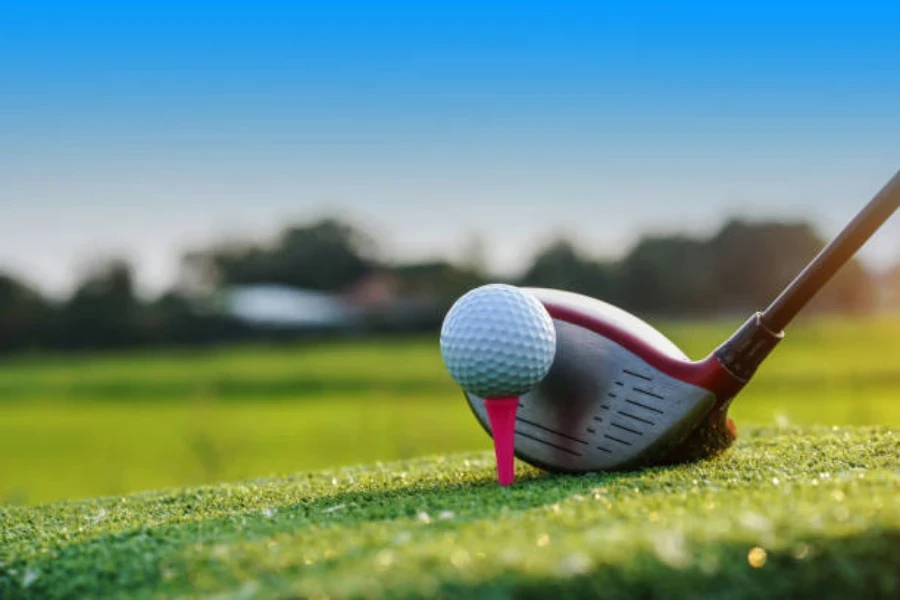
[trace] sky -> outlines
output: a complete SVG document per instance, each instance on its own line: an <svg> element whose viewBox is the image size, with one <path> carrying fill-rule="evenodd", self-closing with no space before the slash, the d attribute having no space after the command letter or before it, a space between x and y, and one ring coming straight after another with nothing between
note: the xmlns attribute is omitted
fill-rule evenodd
<svg viewBox="0 0 900 600"><path fill-rule="evenodd" d="M143 292L152 294L172 284L182 252L224 238L265 239L287 223L332 215L344 216L377 235L388 260L460 257L473 237L483 239L489 264L499 274L515 273L552 236L567 235L596 256L619 257L645 232L713 233L730 216L809 220L826 236L836 233L900 166L900 5L755 3L745 6L633 3L617 8L568 3L324 3L0 3L0 267L51 293L65 294L90 261L113 254L133 261ZM878 268L900 259L900 218L895 218L864 248L863 259Z"/></svg>

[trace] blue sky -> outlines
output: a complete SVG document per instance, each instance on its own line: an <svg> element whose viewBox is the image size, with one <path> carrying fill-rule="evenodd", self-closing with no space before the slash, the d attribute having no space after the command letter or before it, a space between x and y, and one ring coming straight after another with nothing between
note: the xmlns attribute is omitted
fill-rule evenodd
<svg viewBox="0 0 900 600"><path fill-rule="evenodd" d="M344 214L381 236L387 256L408 259L457 254L472 235L484 237L493 267L514 272L553 233L564 232L598 255L619 256L643 230L711 232L729 215L810 219L832 235L900 165L900 8L889 4L797 5L754 3L745 7L683 5L677 9L645 3L616 8L554 3L456 3L439 6L410 3L245 4L29 3L0 3L0 266L55 292L67 289L80 266L97 256L115 252L135 261L145 290L159 290L173 279L181 251L222 236L263 236L289 220ZM900 257L900 225L890 222L866 250L865 259L879 265Z"/></svg>

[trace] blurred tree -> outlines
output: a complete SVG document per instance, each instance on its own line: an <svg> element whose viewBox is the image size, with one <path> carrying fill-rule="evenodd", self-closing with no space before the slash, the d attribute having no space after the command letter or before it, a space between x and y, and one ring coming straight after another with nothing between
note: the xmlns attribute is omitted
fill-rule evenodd
<svg viewBox="0 0 900 600"><path fill-rule="evenodd" d="M632 310L639 312L671 313L684 314L705 310L714 305L716 292L714 272L714 259L707 244L700 240L683 236L660 236L643 238L621 262L621 278L625 304Z"/></svg>
<svg viewBox="0 0 900 600"><path fill-rule="evenodd" d="M368 234L347 223L334 219L325 219L308 225L292 226L283 231L271 247L232 244L215 248L209 251L195 251L184 256L183 271L186 278L195 280L196 287L208 288L211 282L220 285L269 283L316 290L333 291L343 289L376 268L376 244Z"/></svg>
<svg viewBox="0 0 900 600"><path fill-rule="evenodd" d="M9 276L0 275L0 352L34 347L75 348L113 348L142 344L193 344L241 339L260 333L218 312L204 309L221 287L233 284L270 283L344 293L349 301L374 310L386 330L436 327L450 303L467 290L485 283L483 243L477 237L471 238L463 266L440 260L391 266L378 264L373 239L357 228L333 219L288 228L269 245L225 244L187 254L183 258L181 280L176 290L146 304L135 297L131 266L119 259L94 264L67 302L58 307L40 297L36 291ZM674 315L747 312L763 308L824 244L809 224L731 220L709 240L680 235L643 237L622 260L611 264L587 257L569 240L560 236L539 251L517 284L571 290L607 301L633 311ZM858 312L871 309L877 300L875 279L855 260L844 267L811 304L811 310ZM886 280L888 302L900 302L900 265Z"/></svg>
<svg viewBox="0 0 900 600"><path fill-rule="evenodd" d="M467 239L463 246L461 268L482 278L487 277L488 267L488 249L486 240L481 234L473 233Z"/></svg>
<svg viewBox="0 0 900 600"><path fill-rule="evenodd" d="M355 286L350 295L351 301L366 312L366 327L371 331L435 331L439 328L443 318L452 303L465 292L486 282L482 274L468 267L438 260L416 263L396 265L364 278Z"/></svg>
<svg viewBox="0 0 900 600"><path fill-rule="evenodd" d="M733 311L750 311L764 308L797 275L825 244L810 225L805 223L760 222L753 223L740 220L732 220L727 223L709 243L710 254L714 257L718 305L719 309ZM838 311L860 311L871 307L875 299L873 280L856 259L850 261L822 291L811 305L812 309Z"/></svg>
<svg viewBox="0 0 900 600"><path fill-rule="evenodd" d="M859 314L871 311L878 304L878 285L871 273L864 268L860 262L854 259L844 265L831 282L828 283L810 304L810 311L838 312L842 313Z"/></svg>
<svg viewBox="0 0 900 600"><path fill-rule="evenodd" d="M900 260L887 273L884 279L884 283L886 291L886 298L887 306L896 309L900 309Z"/></svg>
<svg viewBox="0 0 900 600"><path fill-rule="evenodd" d="M743 311L760 309L773 300L785 285L799 272L823 244L811 226L805 223L751 222L736 219L730 221L710 240L709 250L714 260L714 269L717 282L719 307L726 310Z"/></svg>
<svg viewBox="0 0 900 600"><path fill-rule="evenodd" d="M141 306L135 296L131 265L123 260L112 259L92 265L87 275L72 296L61 308L53 332L56 344L64 348L112 348L138 344L143 340L140 324Z"/></svg>
<svg viewBox="0 0 900 600"><path fill-rule="evenodd" d="M622 299L621 291L618 285L616 269L614 265L593 261L587 258L568 240L559 237L537 252L531 265L517 283L524 286L552 288L575 292L598 298L611 303L619 303Z"/></svg>
<svg viewBox="0 0 900 600"><path fill-rule="evenodd" d="M443 301L452 301L469 290L484 284L487 280L476 270L467 266L459 266L447 261L430 261L426 262L397 265L392 270L397 282L397 294L418 297L428 297Z"/></svg>
<svg viewBox="0 0 900 600"><path fill-rule="evenodd" d="M602 299L636 312L678 315L717 312L745 312L764 308L807 263L824 244L812 227L805 223L753 222L731 220L710 240L681 235L645 237L615 266L586 259L568 240L558 239L540 251L521 280L520 284L570 290ZM813 310L846 311L856 312L870 309L875 302L874 283L863 267L856 260L849 262L811 305Z"/></svg>
<svg viewBox="0 0 900 600"><path fill-rule="evenodd" d="M141 327L144 339L151 343L161 345L171 344L182 345L215 343L248 338L251 333L250 328L237 320L215 312L207 310L200 304L175 291L169 291L147 305L142 312Z"/></svg>
<svg viewBox="0 0 900 600"><path fill-rule="evenodd" d="M47 328L53 309L36 291L9 275L0 274L0 353L31 348L46 342Z"/></svg>

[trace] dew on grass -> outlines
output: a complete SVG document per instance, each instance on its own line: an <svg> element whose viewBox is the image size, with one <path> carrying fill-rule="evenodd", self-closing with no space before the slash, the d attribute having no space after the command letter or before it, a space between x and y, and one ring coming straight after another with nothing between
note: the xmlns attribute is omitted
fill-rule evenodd
<svg viewBox="0 0 900 600"><path fill-rule="evenodd" d="M375 562L377 567L381 569L386 569L390 567L395 561L395 553L390 550L386 549L381 551L376 555Z"/></svg>
<svg viewBox="0 0 900 600"><path fill-rule="evenodd" d="M28 588L35 583L38 579L40 575L40 571L38 569L30 568L25 571L23 575L22 581L22 585L24 588Z"/></svg>
<svg viewBox="0 0 900 600"><path fill-rule="evenodd" d="M558 565L557 570L560 574L568 576L581 575L587 573L590 569L592 565L590 558L586 555L582 553L574 553L566 556Z"/></svg>
<svg viewBox="0 0 900 600"><path fill-rule="evenodd" d="M97 524L105 518L107 514L106 509L100 508L97 513L85 517L86 520L93 524Z"/></svg>
<svg viewBox="0 0 900 600"><path fill-rule="evenodd" d="M719 571L720 566L719 559L715 554L704 554L699 561L699 567L702 572L707 575L712 575Z"/></svg>
<svg viewBox="0 0 900 600"><path fill-rule="evenodd" d="M468 552L461 548L455 548L450 555L450 561L453 566L459 569L464 568L471 563L471 558Z"/></svg>
<svg viewBox="0 0 900 600"><path fill-rule="evenodd" d="M244 583L238 591L236 598L252 598L256 596L260 586L258 582L250 580Z"/></svg>
<svg viewBox="0 0 900 600"><path fill-rule="evenodd" d="M747 560L751 567L756 568L760 568L765 565L767 558L767 553L762 547L753 547L748 553Z"/></svg>
<svg viewBox="0 0 900 600"><path fill-rule="evenodd" d="M396 545L403 545L409 542L412 538L412 534L407 531L400 531L393 539L393 543Z"/></svg>
<svg viewBox="0 0 900 600"><path fill-rule="evenodd" d="M690 558L688 550L683 534L678 531L663 531L653 536L651 540L656 554L660 560L669 566L675 568L682 568L688 565Z"/></svg>
<svg viewBox="0 0 900 600"><path fill-rule="evenodd" d="M772 530L772 524L770 520L764 516L754 512L746 511L740 517L740 523L749 529L760 532L766 532Z"/></svg>
<svg viewBox="0 0 900 600"><path fill-rule="evenodd" d="M501 564L508 566L513 566L521 561L521 555L517 548L507 547L502 550L499 555L500 560Z"/></svg>

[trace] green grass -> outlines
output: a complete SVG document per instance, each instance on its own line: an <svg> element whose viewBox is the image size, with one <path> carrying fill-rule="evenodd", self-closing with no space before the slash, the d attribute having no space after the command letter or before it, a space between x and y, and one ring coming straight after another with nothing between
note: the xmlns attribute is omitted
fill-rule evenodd
<svg viewBox="0 0 900 600"><path fill-rule="evenodd" d="M272 348L260 347L68 357L19 357L0 366L0 597L141 597L219 595L226 597L532 597L898 597L900 588L895 560L900 546L900 318L857 321L826 320L800 323L733 407L742 434L736 447L720 458L695 465L576 477L551 476L520 463L518 483L510 490L496 487L491 458L487 439L443 369L434 339L376 340ZM693 357L706 355L737 323L669 323L661 327ZM101 497L28 506L22 504L91 496ZM241 480L198 487L172 487Z"/></svg>
<svg viewBox="0 0 900 600"><path fill-rule="evenodd" d="M896 598L900 592L896 558L900 543L900 472L897 455L900 430L883 427L783 428L748 429L736 447L724 457L694 465L590 476L550 476L520 464L518 484L506 490L495 485L489 454L473 453L235 483L30 507L0 507L0 597L147 597L218 594L228 597L419 597L423 595L470 597L688 597L700 595L729 598L812 597Z"/></svg>
<svg viewBox="0 0 900 600"><path fill-rule="evenodd" d="M10 503L142 490L179 484L229 480L294 472L299 470L415 456L424 452L437 453L485 446L487 439L457 394L443 402L382 395L316 397L302 402L142 403L133 406L109 403L14 405L4 408L0 423L0 442L3 470L11 478L0 481L0 499L4 490Z"/></svg>
<svg viewBox="0 0 900 600"><path fill-rule="evenodd" d="M433 338L340 342L290 347L251 347L196 351L145 352L71 357L22 357L4 360L0 368L0 504L22 504L272 475L344 465L486 448L488 440L467 409L461 395L444 370ZM740 427L763 425L900 424L900 318L883 318L854 321L830 320L799 323L735 404L732 412ZM737 322L668 324L661 326L690 356L702 357L735 327Z"/></svg>

